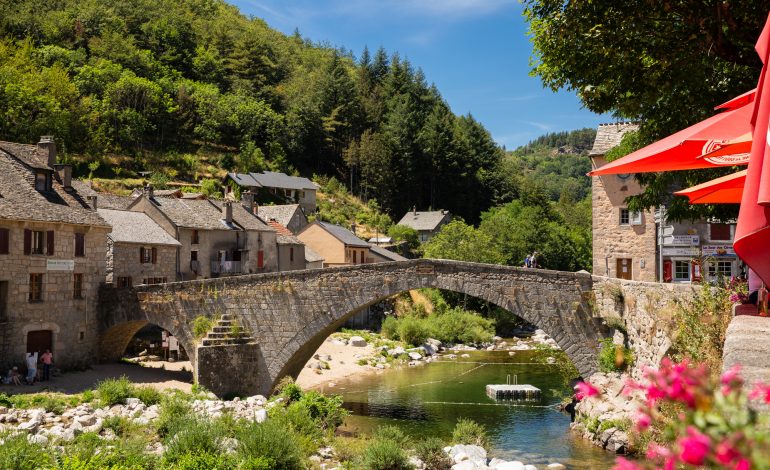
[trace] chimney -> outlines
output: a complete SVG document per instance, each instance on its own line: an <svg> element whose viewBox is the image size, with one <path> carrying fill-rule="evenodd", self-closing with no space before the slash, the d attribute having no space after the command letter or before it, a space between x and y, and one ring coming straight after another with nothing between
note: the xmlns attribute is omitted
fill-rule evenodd
<svg viewBox="0 0 770 470"><path fill-rule="evenodd" d="M222 212L223 218L227 224L232 223L233 210L232 207L232 202L228 201L224 201L222 207Z"/></svg>
<svg viewBox="0 0 770 470"><path fill-rule="evenodd" d="M415 215L416 217L417 213L416 206L415 204L412 209L413 211L413 215Z"/></svg>
<svg viewBox="0 0 770 470"><path fill-rule="evenodd" d="M95 195L87 195L86 198L87 202L91 208L95 211L98 209L97 202L97 196Z"/></svg>
<svg viewBox="0 0 770 470"><path fill-rule="evenodd" d="M65 190L71 189L72 170L72 166L68 164L55 164L53 167L55 171L57 180L61 183Z"/></svg>
<svg viewBox="0 0 770 470"><path fill-rule="evenodd" d="M143 188L143 194L147 200L152 199L154 196L154 191L152 185L148 184Z"/></svg>
<svg viewBox="0 0 770 470"><path fill-rule="evenodd" d="M245 192L241 194L241 204L246 210L254 215L258 215L258 205L255 199L255 194L250 192Z"/></svg>
<svg viewBox="0 0 770 470"><path fill-rule="evenodd" d="M38 149L43 153L47 155L48 167L49 165L52 169L56 163L57 159L57 153L56 144L53 136L41 136L40 140L38 144Z"/></svg>

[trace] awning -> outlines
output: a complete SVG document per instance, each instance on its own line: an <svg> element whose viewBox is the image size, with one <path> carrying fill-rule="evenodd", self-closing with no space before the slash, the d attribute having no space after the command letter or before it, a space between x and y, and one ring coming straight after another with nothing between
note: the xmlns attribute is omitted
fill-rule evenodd
<svg viewBox="0 0 770 470"><path fill-rule="evenodd" d="M718 149L698 157L700 159L714 159L727 156L744 154L749 155L751 150L752 140L752 133L747 133L737 138L730 140L721 145Z"/></svg>
<svg viewBox="0 0 770 470"><path fill-rule="evenodd" d="M739 172L712 180L674 193L676 195L688 197L690 204L740 204L747 172L749 170L744 170Z"/></svg>
<svg viewBox="0 0 770 470"><path fill-rule="evenodd" d="M719 105L714 108L716 110L724 109L727 110L731 110L739 108L753 102L756 94L756 88L755 88L724 103Z"/></svg>
<svg viewBox="0 0 770 470"><path fill-rule="evenodd" d="M751 132L750 125L753 109L749 104L744 106L718 114L601 167L589 173L590 176L609 174L625 174L696 169L740 165L748 164L748 154L742 153L710 158L698 158L699 156L710 153L727 143Z"/></svg>

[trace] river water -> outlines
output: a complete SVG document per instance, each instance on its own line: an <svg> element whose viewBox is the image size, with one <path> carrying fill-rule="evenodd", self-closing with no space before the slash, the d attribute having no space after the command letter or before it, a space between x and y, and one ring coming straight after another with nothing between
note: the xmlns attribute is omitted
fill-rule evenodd
<svg viewBox="0 0 770 470"><path fill-rule="evenodd" d="M470 351L468 358L438 361L421 366L390 369L378 374L369 374L340 381L332 388L326 388L324 392L341 394L352 415L346 421L343 430L368 434L375 428L383 424L395 425L414 437L435 435L448 440L457 420L461 418L470 418L484 425L490 437L490 456L509 460L518 460L540 466L557 461L574 469L600 469L611 468L614 462L614 455L600 449L569 432L570 416L556 410L565 387L557 367L541 363L542 355L533 351L519 351L512 357L505 351ZM485 396L486 384L506 383L508 374L517 379L519 384L531 384L542 390L543 396L539 402L498 402Z"/></svg>

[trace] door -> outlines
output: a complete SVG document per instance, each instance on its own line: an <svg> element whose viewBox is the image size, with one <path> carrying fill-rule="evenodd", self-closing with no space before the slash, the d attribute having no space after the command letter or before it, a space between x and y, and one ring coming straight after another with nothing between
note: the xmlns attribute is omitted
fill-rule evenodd
<svg viewBox="0 0 770 470"><path fill-rule="evenodd" d="M0 322L6 322L8 318L7 306L8 302L8 281L0 281Z"/></svg>
<svg viewBox="0 0 770 470"><path fill-rule="evenodd" d="M37 330L35 331L30 331L27 336L27 352L43 352L47 349L53 351L52 340L52 330Z"/></svg>
<svg viewBox="0 0 770 470"><path fill-rule="evenodd" d="M632 259L624 258L618 258L616 261L616 277L621 279L632 280Z"/></svg>

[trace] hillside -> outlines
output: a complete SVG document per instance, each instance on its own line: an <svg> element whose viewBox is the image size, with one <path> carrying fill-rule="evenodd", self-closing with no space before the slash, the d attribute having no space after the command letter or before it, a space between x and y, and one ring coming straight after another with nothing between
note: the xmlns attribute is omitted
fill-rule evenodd
<svg viewBox="0 0 770 470"><path fill-rule="evenodd" d="M76 174L110 178L135 178L150 171L160 182L171 180L193 183L204 177L218 179L224 171L272 169L311 176L335 177L365 202L373 199L390 215L398 215L414 205L447 209L472 221L502 193L504 184L498 177L503 154L484 127L471 116L455 116L438 91L417 68L396 53L362 51L359 56L297 35L285 36L258 18L248 18L222 0L63 0L52 2L22 0L0 4L0 140L35 143L41 134L55 135L62 155L76 166Z"/></svg>

